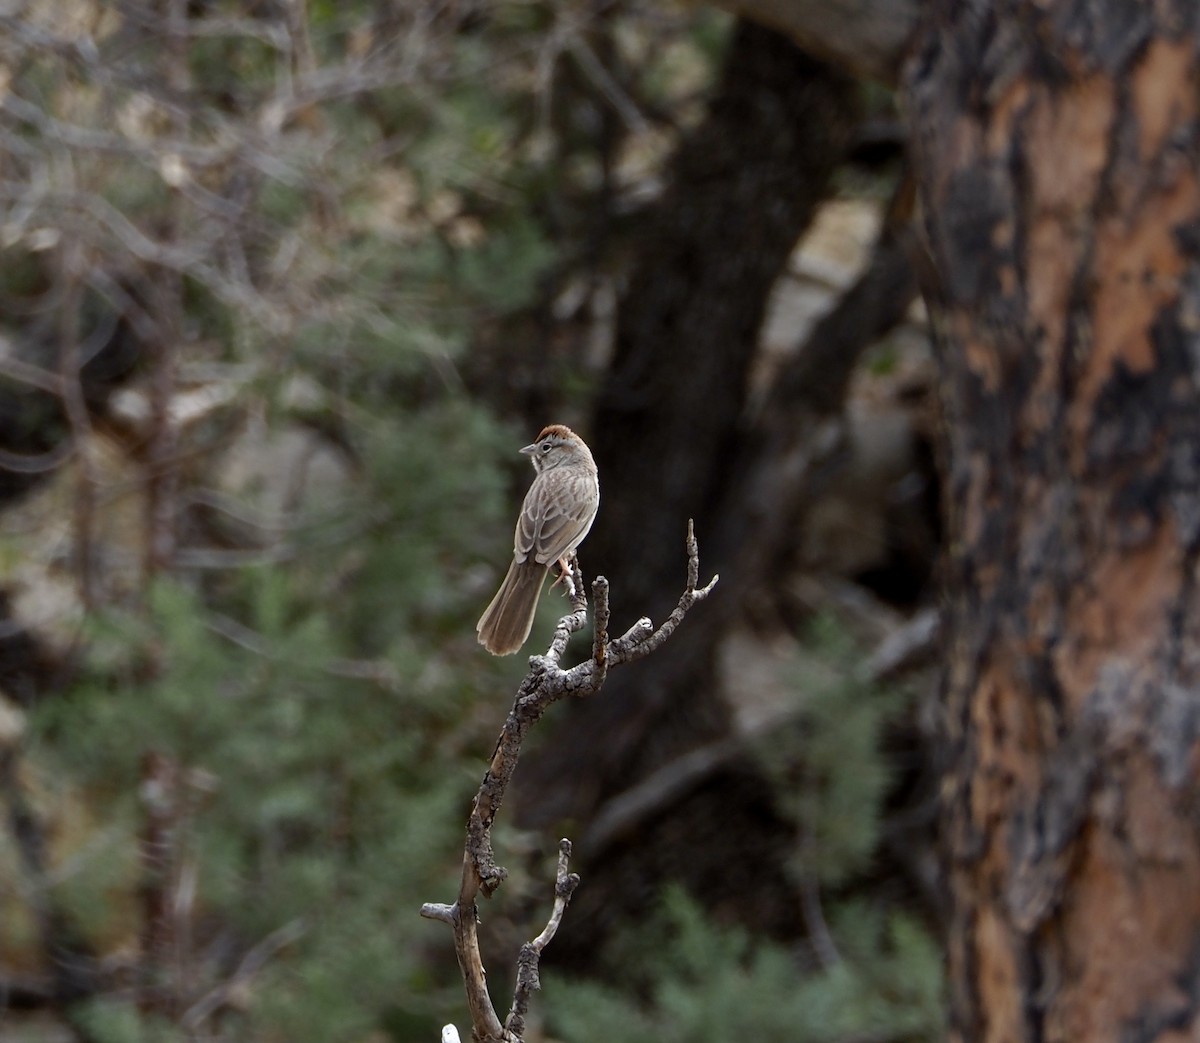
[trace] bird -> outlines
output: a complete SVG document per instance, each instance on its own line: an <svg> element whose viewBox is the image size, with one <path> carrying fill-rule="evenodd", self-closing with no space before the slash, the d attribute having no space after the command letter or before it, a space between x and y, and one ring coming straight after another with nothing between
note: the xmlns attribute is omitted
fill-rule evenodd
<svg viewBox="0 0 1200 1043"><path fill-rule="evenodd" d="M513 559L502 584L477 624L477 640L492 654L502 656L517 652L528 638L544 581L551 565L557 562L565 575L568 557L577 549L590 530L598 510L600 498L598 472L590 450L582 438L563 424L551 424L542 430L535 441L519 450L530 457L536 476L525 497L515 528Z"/></svg>

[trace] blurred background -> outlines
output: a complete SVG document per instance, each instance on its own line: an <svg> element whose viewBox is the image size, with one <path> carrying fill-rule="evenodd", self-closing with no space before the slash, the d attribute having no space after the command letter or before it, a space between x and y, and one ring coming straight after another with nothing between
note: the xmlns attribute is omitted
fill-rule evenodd
<svg viewBox="0 0 1200 1043"><path fill-rule="evenodd" d="M598 699L551 708L525 753L494 838L510 879L480 913L495 1006L506 1012L517 953L549 915L558 837L572 838L582 883L545 958L529 1039L610 1041L898 1041L942 1035L941 901L933 848L934 574L939 546L933 361L918 283L903 135L888 86L826 66L780 35L709 8L623 0L411 0L407 3L47 0L7 6L0 20L0 886L0 1037L7 1041L414 1041L467 1018L449 930L416 914L457 894L466 812L530 653L545 650L562 597L548 593L525 653L497 661L475 644L474 625L508 565L516 509L533 473L517 451L548 422L570 423L592 445L604 498L580 565L610 579L614 632L669 612L684 587L686 521L695 518L703 580L719 571L721 584L656 656L613 673Z"/></svg>

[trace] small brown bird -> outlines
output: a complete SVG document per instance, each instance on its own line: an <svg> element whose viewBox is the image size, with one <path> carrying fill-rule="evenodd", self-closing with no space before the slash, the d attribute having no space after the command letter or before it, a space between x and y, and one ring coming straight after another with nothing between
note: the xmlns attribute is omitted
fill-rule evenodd
<svg viewBox="0 0 1200 1043"><path fill-rule="evenodd" d="M537 475L524 500L515 530L513 559L501 587L477 624L478 641L493 655L507 655L519 650L528 637L548 567L556 561L565 572L566 560L588 534L596 515L600 497L597 467L585 442L569 428L557 424L545 427L536 440L519 451L530 456Z"/></svg>

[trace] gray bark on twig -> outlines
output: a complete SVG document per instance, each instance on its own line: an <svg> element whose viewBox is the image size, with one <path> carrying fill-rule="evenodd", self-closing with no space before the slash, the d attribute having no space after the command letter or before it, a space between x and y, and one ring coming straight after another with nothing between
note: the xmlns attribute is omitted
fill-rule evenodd
<svg viewBox="0 0 1200 1043"><path fill-rule="evenodd" d="M459 892L454 904L425 903L420 915L451 924L475 1039L485 1043L517 1043L521 1040L531 992L540 987L539 955L554 936L579 878L569 872L570 840L560 840L554 907L549 921L538 937L522 946L512 1008L503 1026L489 997L479 945L476 899L480 893L489 898L506 878L506 870L495 863L490 831L520 756L522 744L529 730L552 704L567 696L593 696L603 684L610 668L640 659L661 647L694 604L704 599L718 582L715 575L705 587L698 587L699 565L698 545L689 519L686 546L688 556L687 585L670 617L657 628L644 616L622 636L610 642L607 631L609 618L608 581L600 576L592 584L595 623L591 658L566 671L559 664L569 638L587 624L587 599L577 562L572 558L567 578L572 611L560 619L546 655L530 657L530 668L519 688L470 811Z"/></svg>

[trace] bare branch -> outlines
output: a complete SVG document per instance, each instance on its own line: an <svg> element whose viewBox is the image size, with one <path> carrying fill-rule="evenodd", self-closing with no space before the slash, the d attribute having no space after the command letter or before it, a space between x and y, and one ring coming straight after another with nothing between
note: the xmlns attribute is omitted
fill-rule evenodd
<svg viewBox="0 0 1200 1043"><path fill-rule="evenodd" d="M568 570L560 579L566 585L571 604L572 612L559 620L546 658L557 666L571 634L578 632L587 624L587 601L581 573L576 556L572 553L568 562Z"/></svg>
<svg viewBox="0 0 1200 1043"><path fill-rule="evenodd" d="M463 977L475 1039L481 1043L520 1043L530 993L538 987L538 964L541 952L554 936L579 877L568 872L571 842L561 840L554 909L543 933L522 948L512 1010L502 1027L489 997L478 942L476 896L491 897L508 873L495 863L491 843L491 828L515 769L526 734L552 704L566 696L588 696L600 691L611 665L632 661L663 645L693 605L707 597L717 582L716 575L704 588L698 588L699 562L698 545L689 519L686 546L688 557L687 586L670 618L657 630L644 617L616 642L608 642L609 590L607 580L598 576L592 585L596 622L592 657L567 671L558 666L569 636L586 626L587 609L582 576L573 557L563 578L570 594L572 611L560 619L546 655L530 657L530 668L519 688L470 811L458 899L451 905L427 903L421 907L421 916L449 923L454 928L456 952Z"/></svg>
<svg viewBox="0 0 1200 1043"><path fill-rule="evenodd" d="M670 637L693 605L707 597L720 578L715 574L705 587L697 588L699 569L698 544L694 535L693 521L689 518L686 545L688 556L688 576L687 587L669 618L656 630L646 633L651 624L649 620L643 619L626 635L614 643L610 651L616 663L630 662L644 657L657 649Z"/></svg>
<svg viewBox="0 0 1200 1043"><path fill-rule="evenodd" d="M609 623L608 582L604 577L597 577L594 584L596 607L594 615L593 660L596 667L596 686L601 686L606 678L608 666L608 629Z"/></svg>
<svg viewBox="0 0 1200 1043"><path fill-rule="evenodd" d="M455 906L442 903L424 903L421 908L420 915L425 918L440 920L453 926L455 918Z"/></svg>
<svg viewBox="0 0 1200 1043"><path fill-rule="evenodd" d="M522 947L518 963L517 979L512 1007L505 1023L506 1030L517 1039L522 1038L531 992L541 988L539 968L541 952L555 935L567 905L579 882L579 875L568 872L572 843L564 837L560 842L553 911L545 928L536 938Z"/></svg>

